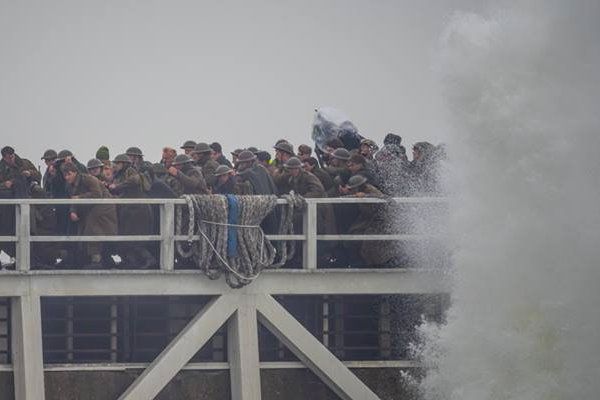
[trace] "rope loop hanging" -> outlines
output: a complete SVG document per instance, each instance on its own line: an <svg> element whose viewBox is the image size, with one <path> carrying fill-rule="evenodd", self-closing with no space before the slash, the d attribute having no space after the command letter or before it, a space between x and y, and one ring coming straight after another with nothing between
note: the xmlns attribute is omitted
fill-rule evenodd
<svg viewBox="0 0 600 400"><path fill-rule="evenodd" d="M280 216L276 234L283 235L294 235L294 213L303 209L305 202L303 198L292 193L281 197L288 203L279 206L281 210L276 210L278 197L263 195L229 196L219 195L183 195L187 205L177 208L176 219L176 231L178 235L187 235L188 242L177 242L176 246L179 256L192 259L195 265L211 279L217 279L224 274L227 284L235 289L248 284L258 277L261 271L266 268L278 268L284 265L286 261L295 255L295 241L275 241L275 245L268 240L260 224L269 214L278 211Z"/></svg>

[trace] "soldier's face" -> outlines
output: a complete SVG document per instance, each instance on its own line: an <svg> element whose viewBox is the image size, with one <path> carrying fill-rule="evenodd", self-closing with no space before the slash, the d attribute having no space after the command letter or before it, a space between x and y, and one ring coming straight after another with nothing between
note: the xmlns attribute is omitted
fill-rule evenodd
<svg viewBox="0 0 600 400"><path fill-rule="evenodd" d="M48 167L54 164L55 160L53 159L44 159L44 162L47 167Z"/></svg>
<svg viewBox="0 0 600 400"><path fill-rule="evenodd" d="M193 149L194 148L186 148L185 147L184 152L186 155L190 155L192 153Z"/></svg>
<svg viewBox="0 0 600 400"><path fill-rule="evenodd" d="M16 157L14 153L12 154L7 154L3 156L2 157L2 158L6 163L10 165L14 165L15 163Z"/></svg>
<svg viewBox="0 0 600 400"><path fill-rule="evenodd" d="M116 162L118 163L114 163L113 166L114 171L117 172L123 169L124 167L124 163L120 162Z"/></svg>
<svg viewBox="0 0 600 400"><path fill-rule="evenodd" d="M371 148L367 145L361 145L360 150L360 154L364 156L365 157L370 157L371 153Z"/></svg>
<svg viewBox="0 0 600 400"><path fill-rule="evenodd" d="M192 153L191 156L194 161L196 161L200 160L201 156L201 154L199 153Z"/></svg>
<svg viewBox="0 0 600 400"><path fill-rule="evenodd" d="M353 174L359 171L361 167L361 164L354 163L352 162L348 162L347 164L348 168Z"/></svg>
<svg viewBox="0 0 600 400"><path fill-rule="evenodd" d="M227 182L230 176L230 174L224 174L219 176L218 177L218 181L221 185Z"/></svg>
<svg viewBox="0 0 600 400"><path fill-rule="evenodd" d="M102 167L95 167L97 168L92 168L88 170L89 174L93 176L98 176L100 174L101 168Z"/></svg>
<svg viewBox="0 0 600 400"><path fill-rule="evenodd" d="M292 169L288 169L288 173L289 172L291 176L296 177L300 174L300 168L290 168Z"/></svg>
<svg viewBox="0 0 600 400"><path fill-rule="evenodd" d="M72 184L74 183L77 176L77 174L76 173L72 171L69 171L64 174L64 178L67 183Z"/></svg>
<svg viewBox="0 0 600 400"><path fill-rule="evenodd" d="M315 168L311 164L306 162L307 163L303 163L304 170L308 172L313 172L311 171Z"/></svg>

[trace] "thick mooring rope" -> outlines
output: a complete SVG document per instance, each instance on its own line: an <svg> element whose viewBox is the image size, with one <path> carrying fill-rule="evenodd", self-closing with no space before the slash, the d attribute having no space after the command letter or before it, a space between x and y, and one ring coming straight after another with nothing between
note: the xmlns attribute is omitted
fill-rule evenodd
<svg viewBox="0 0 600 400"><path fill-rule="evenodd" d="M187 229L188 243L184 245L177 241L177 251L182 257L189 258L211 279L217 279L224 273L228 284L235 288L241 287L253 281L264 268L279 268L295 254L295 242L277 241L275 246L266 238L260 224L267 215L275 210L277 197L256 195L246 196L236 196L239 209L238 224L228 224L228 204L227 197L220 195L184 195L187 207L177 207L176 232L181 235ZM292 194L283 196L288 203L282 206L277 234L290 235L294 232L293 221L294 211L303 208L305 201L299 196ZM228 232L231 227L237 230L237 256L228 256ZM198 235L198 240L194 240L194 235Z"/></svg>

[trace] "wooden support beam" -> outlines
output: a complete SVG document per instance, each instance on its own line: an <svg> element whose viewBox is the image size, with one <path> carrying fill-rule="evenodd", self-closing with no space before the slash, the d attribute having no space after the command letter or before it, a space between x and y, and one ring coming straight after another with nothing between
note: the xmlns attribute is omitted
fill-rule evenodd
<svg viewBox="0 0 600 400"><path fill-rule="evenodd" d="M160 265L161 269L168 270L174 270L175 242L175 209L173 203L167 203L162 205L161 204L160 215L160 230L162 239L161 242L161 250L160 254L161 260Z"/></svg>
<svg viewBox="0 0 600 400"><path fill-rule="evenodd" d="M274 299L269 295L259 295L256 301L259 321L282 342L310 369L331 389L343 400L379 400L378 396L361 381L337 358Z"/></svg>
<svg viewBox="0 0 600 400"><path fill-rule="evenodd" d="M11 314L12 330L11 334L12 346L12 354L15 394L15 400L41 400L45 399L44 378L44 372L42 344L40 300L39 296L30 294L19 297L11 298Z"/></svg>
<svg viewBox="0 0 600 400"><path fill-rule="evenodd" d="M16 221L16 231L18 239L16 246L16 269L20 271L26 271L30 269L30 205L26 204L21 204L15 207Z"/></svg>
<svg viewBox="0 0 600 400"><path fill-rule="evenodd" d="M308 202L306 206L307 207L303 215L303 232L306 237L306 240L303 244L303 261L305 269L314 270L317 268L317 239L316 241L317 233L317 203Z"/></svg>
<svg viewBox="0 0 600 400"><path fill-rule="evenodd" d="M231 394L231 400L260 400L261 392L257 314L254 295L244 295L238 309L229 322L227 335L228 339L228 358L230 366Z"/></svg>
<svg viewBox="0 0 600 400"><path fill-rule="evenodd" d="M159 393L169 382L189 361L229 318L235 311L240 301L239 296L233 294L221 296L212 300L193 318L173 340L119 398L119 400L147 400L155 398Z"/></svg>

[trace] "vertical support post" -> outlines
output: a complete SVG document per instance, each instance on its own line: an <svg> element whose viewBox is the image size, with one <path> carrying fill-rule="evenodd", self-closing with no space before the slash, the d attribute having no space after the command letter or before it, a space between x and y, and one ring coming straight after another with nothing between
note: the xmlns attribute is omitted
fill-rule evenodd
<svg viewBox="0 0 600 400"><path fill-rule="evenodd" d="M16 260L16 269L20 271L26 271L30 269L30 204L20 204L15 206L17 243Z"/></svg>
<svg viewBox="0 0 600 400"><path fill-rule="evenodd" d="M161 240L161 248L160 252L161 256L160 268L164 270L174 270L175 242L174 238L175 232L174 221L175 223L175 208L174 203L170 202L160 204L160 218Z"/></svg>
<svg viewBox="0 0 600 400"><path fill-rule="evenodd" d="M303 269L315 270L317 267L317 203L311 201L307 198L307 208L303 216L303 230L305 238L303 249Z"/></svg>
<svg viewBox="0 0 600 400"><path fill-rule="evenodd" d="M236 312L229 320L227 336L228 340L228 356L230 368L231 396L232 400L260 400L261 396L258 333L257 315L254 295L245 295L240 303L240 305Z"/></svg>
<svg viewBox="0 0 600 400"><path fill-rule="evenodd" d="M10 299L12 303L12 355L14 375L15 400L41 400L45 398L41 320L40 296L30 294Z"/></svg>
<svg viewBox="0 0 600 400"><path fill-rule="evenodd" d="M118 316L117 301L118 301L116 297L112 297L110 303L110 356L111 362L116 363L118 358L118 336L117 338L118 330Z"/></svg>
<svg viewBox="0 0 600 400"><path fill-rule="evenodd" d="M330 308L329 307L329 296L325 295L323 296L322 311L322 323L323 331L322 342L324 346L328 348L330 343L329 336L330 332L329 319Z"/></svg>

